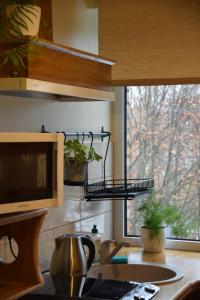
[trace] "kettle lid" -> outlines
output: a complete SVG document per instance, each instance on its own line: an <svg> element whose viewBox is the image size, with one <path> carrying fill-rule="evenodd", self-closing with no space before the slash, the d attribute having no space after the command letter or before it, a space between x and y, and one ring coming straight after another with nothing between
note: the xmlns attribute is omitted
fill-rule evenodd
<svg viewBox="0 0 200 300"><path fill-rule="evenodd" d="M58 243L64 240L71 239L69 240L76 239L80 239L81 237L81 235L79 234L65 234L61 235L56 238L55 239L56 244L60 244Z"/></svg>

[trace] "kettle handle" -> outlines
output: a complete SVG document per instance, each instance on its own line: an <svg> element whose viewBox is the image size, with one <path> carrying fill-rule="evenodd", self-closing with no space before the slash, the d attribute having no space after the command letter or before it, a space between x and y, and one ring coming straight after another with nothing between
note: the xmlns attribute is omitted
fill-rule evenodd
<svg viewBox="0 0 200 300"><path fill-rule="evenodd" d="M95 257L95 246L92 240L89 238L85 236L82 236L81 238L82 244L87 246L89 250L89 255L87 261L87 270L88 268L88 271L91 266Z"/></svg>

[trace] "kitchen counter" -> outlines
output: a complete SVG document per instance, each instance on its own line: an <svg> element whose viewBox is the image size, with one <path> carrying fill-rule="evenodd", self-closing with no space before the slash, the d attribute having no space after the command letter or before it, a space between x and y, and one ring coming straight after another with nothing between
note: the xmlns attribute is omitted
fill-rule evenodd
<svg viewBox="0 0 200 300"><path fill-rule="evenodd" d="M128 262L130 263L149 262L153 262L157 263L166 264L176 268L183 272L184 276L181 280L173 283L160 285L160 291L154 299L157 300L172 300L174 295L184 286L190 281L196 280L200 280L200 253L198 252L185 251L175 250L168 250L166 249L164 253L143 253L142 249L137 247L133 247L129 248L123 248L119 253L119 255L128 255Z"/></svg>
<svg viewBox="0 0 200 300"><path fill-rule="evenodd" d="M155 296L154 300L173 300L176 293L184 287L188 282L196 280L200 280L200 252L196 252L175 250L167 250L163 253L143 253L142 248L136 247L131 247L127 248L122 248L118 255L128 255L128 262L130 263L151 262L169 265L180 270L185 276L179 281L168 284L159 285L160 289L159 293ZM40 289L46 294L54 294L54 288L47 281L47 286L46 284L47 289L44 287ZM22 299L34 299L36 298L31 298L31 294L30 296L25 297ZM51 286L53 290L49 289ZM66 299L70 299L67 296ZM48 298L51 299L51 297Z"/></svg>

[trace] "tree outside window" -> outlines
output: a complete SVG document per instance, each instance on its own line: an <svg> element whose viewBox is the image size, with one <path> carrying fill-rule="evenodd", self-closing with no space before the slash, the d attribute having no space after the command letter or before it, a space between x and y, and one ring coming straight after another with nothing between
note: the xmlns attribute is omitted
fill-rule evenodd
<svg viewBox="0 0 200 300"><path fill-rule="evenodd" d="M173 85L167 86L127 87L127 178L143 178L153 177L155 181L155 186L157 197L160 201L164 201L166 204L175 205L181 210L186 225L192 222L194 226L190 231L190 235L187 239L200 240L200 229L199 225L200 213L200 85ZM127 200L127 226L126 231L127 235L140 235L141 219L136 209L142 200L138 199L133 201ZM169 229L168 236L173 238ZM180 239L184 237L179 236Z"/></svg>

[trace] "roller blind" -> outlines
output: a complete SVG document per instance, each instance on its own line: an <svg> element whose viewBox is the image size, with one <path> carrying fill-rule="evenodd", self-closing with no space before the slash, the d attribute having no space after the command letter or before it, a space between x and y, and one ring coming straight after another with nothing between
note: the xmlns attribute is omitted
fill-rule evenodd
<svg viewBox="0 0 200 300"><path fill-rule="evenodd" d="M112 80L114 85L150 84L191 83L200 83L200 0L122 0L99 0L99 50L101 55L108 57L116 60L116 64L113 68Z"/></svg>

